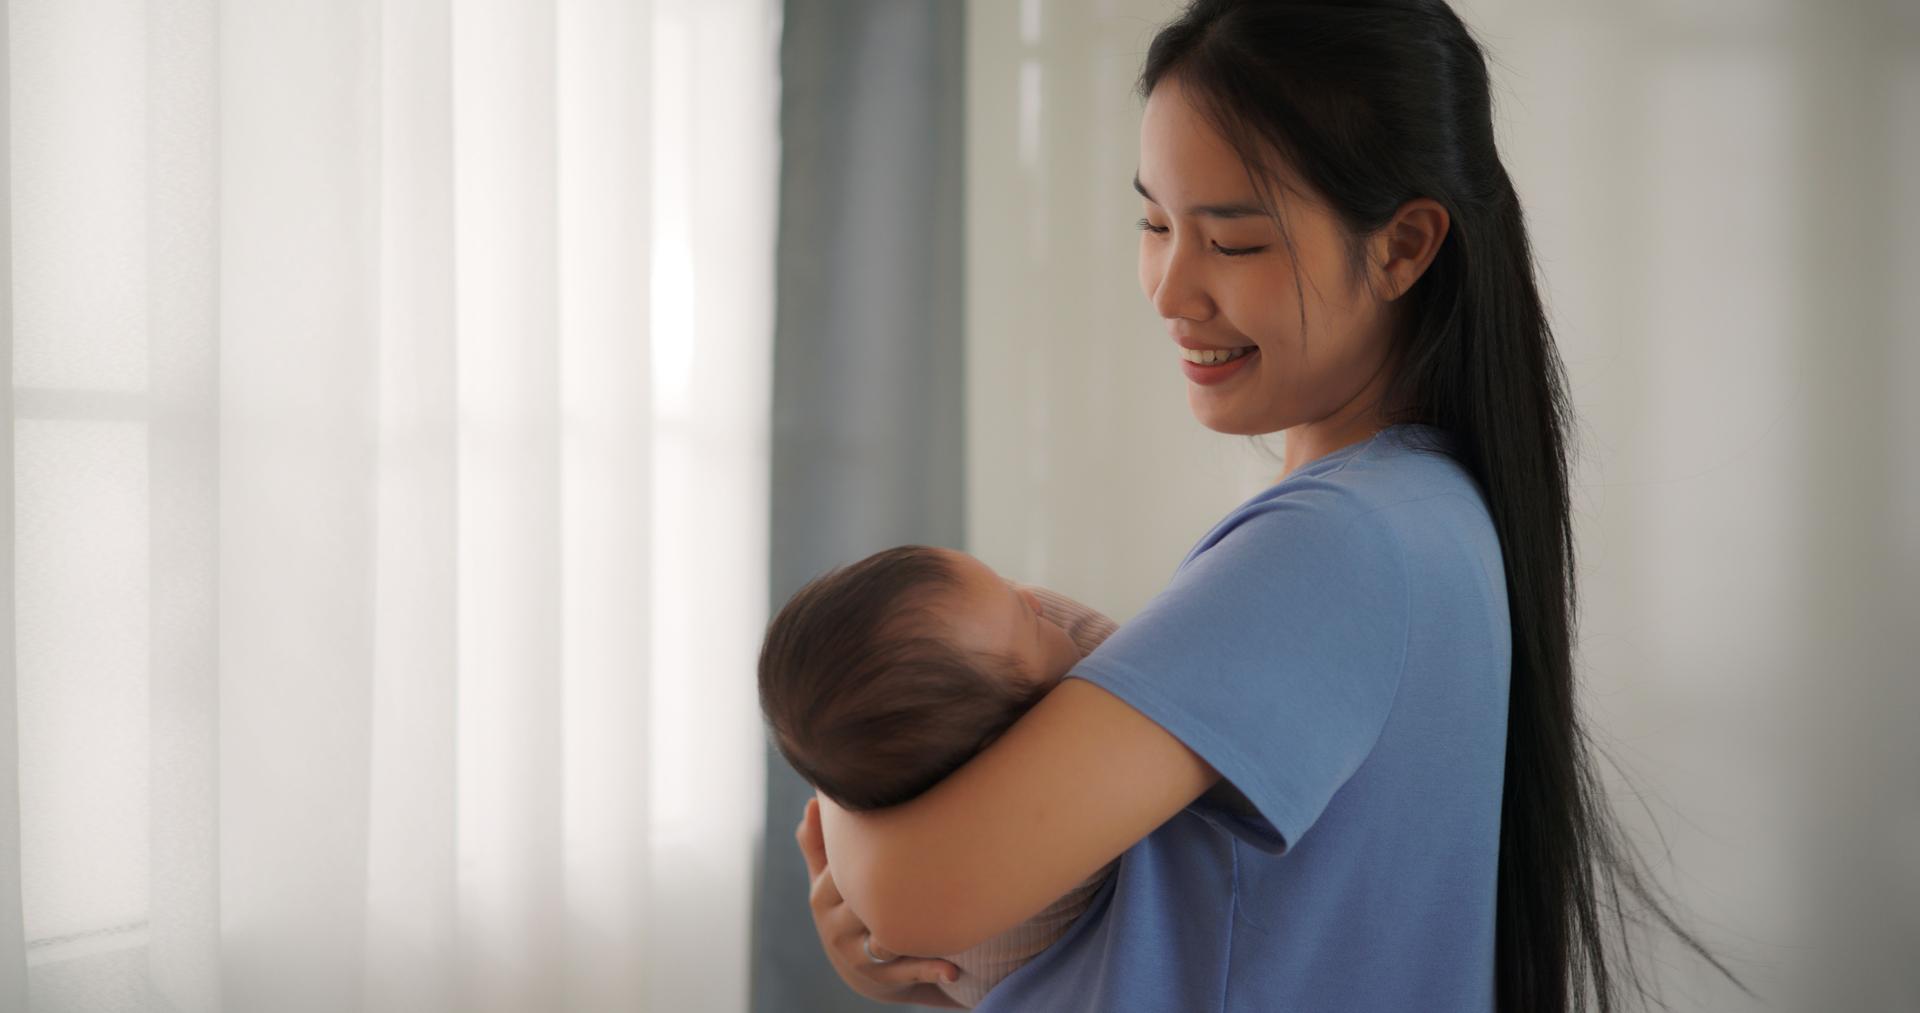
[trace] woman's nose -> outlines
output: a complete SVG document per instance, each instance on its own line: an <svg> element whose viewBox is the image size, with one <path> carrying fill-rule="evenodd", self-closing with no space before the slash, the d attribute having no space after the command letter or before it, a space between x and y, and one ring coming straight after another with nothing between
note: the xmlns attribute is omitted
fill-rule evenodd
<svg viewBox="0 0 1920 1013"><path fill-rule="evenodd" d="M1177 243L1161 258L1157 282L1150 293L1151 302L1161 317L1167 320L1181 319L1203 321L1213 316L1213 306L1202 282L1201 273L1191 257Z"/></svg>

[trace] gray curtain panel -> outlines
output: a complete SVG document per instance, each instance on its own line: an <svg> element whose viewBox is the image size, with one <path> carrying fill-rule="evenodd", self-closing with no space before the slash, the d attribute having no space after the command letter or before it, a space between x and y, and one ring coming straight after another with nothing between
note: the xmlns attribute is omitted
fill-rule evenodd
<svg viewBox="0 0 1920 1013"><path fill-rule="evenodd" d="M771 607L777 610L794 591L822 571L892 545L908 542L960 547L964 536L963 178L965 5L947 0L787 0L783 25L780 198L772 420ZM840 982L822 952L808 912L806 869L791 836L810 790L769 745L766 835L756 899L753 1007L756 1013L820 1013L907 1008L865 1001Z"/></svg>

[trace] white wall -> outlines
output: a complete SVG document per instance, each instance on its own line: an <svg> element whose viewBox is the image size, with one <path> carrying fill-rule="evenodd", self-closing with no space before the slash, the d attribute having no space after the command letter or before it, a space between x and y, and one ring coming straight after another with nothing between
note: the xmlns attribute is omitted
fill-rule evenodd
<svg viewBox="0 0 1920 1013"><path fill-rule="evenodd" d="M1920 5L1900 2L1487 2L1456 5L1492 52L1500 146L1523 200L1581 423L1575 506L1580 545L1583 703L1597 739L1632 773L1631 789L1602 761L1620 817L1704 939L1781 1009L1910 1009L1920 972L1920 738L1905 730L1920 713L1920 412L1909 399L1920 378L1912 317L1920 313L1920 115ZM978 0L970 5L968 122L969 546L991 565L1130 617L1214 519L1279 473L1276 461L1193 422L1160 325L1134 280L1138 103L1130 89L1153 31L1176 7L1160 0ZM1752 1003L1662 937L1656 975L1677 1008L1735 1011Z"/></svg>
<svg viewBox="0 0 1920 1013"><path fill-rule="evenodd" d="M1131 614L1167 579L1190 545L1219 516L1281 472L1281 465L1253 450L1247 440L1216 435L1193 422L1164 328L1148 306L1135 278L1139 199L1130 188L1137 152L1138 103L1130 96L1133 79L1165 5L1157 3L1046 4L1029 1L970 3L968 51L968 535L970 550L1003 571L1097 603L1114 615Z"/></svg>

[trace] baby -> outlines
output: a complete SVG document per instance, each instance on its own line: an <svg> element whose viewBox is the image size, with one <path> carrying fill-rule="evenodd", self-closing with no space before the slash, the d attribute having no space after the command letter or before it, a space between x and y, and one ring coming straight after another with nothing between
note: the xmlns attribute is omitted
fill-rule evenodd
<svg viewBox="0 0 1920 1013"><path fill-rule="evenodd" d="M776 746L797 772L821 793L848 810L880 809L910 800L963 765L1055 686L1075 663L1116 629L1106 616L1052 592L1007 581L974 557L952 550L913 545L886 550L818 577L795 594L769 624L758 663L761 707ZM1000 980L1035 957L1063 934L1118 865L1117 858L1028 921L960 954L940 955L961 969L957 981L941 985L948 996L971 1009Z"/></svg>

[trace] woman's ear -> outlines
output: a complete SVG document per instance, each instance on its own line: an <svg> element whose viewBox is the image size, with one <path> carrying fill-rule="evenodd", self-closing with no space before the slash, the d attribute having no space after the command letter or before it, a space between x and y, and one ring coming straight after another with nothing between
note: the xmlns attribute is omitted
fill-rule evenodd
<svg viewBox="0 0 1920 1013"><path fill-rule="evenodd" d="M1430 198L1416 198L1405 203L1374 238L1374 262L1380 265L1387 301L1396 300L1410 290L1436 256L1450 226L1450 219L1444 207Z"/></svg>

